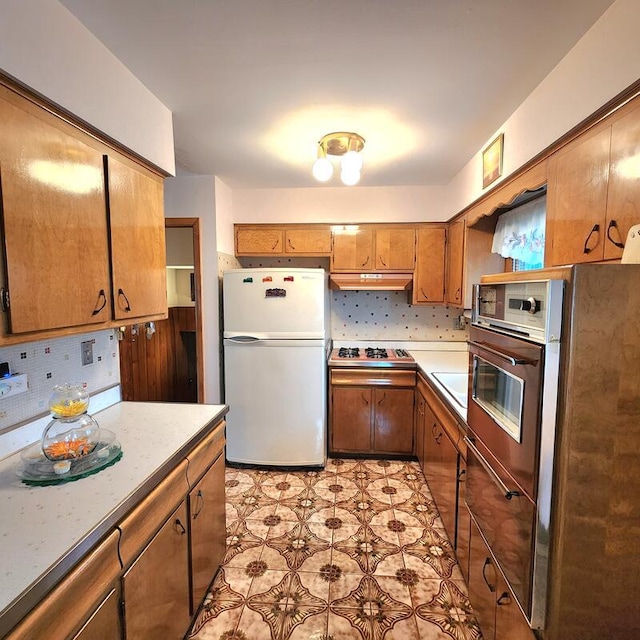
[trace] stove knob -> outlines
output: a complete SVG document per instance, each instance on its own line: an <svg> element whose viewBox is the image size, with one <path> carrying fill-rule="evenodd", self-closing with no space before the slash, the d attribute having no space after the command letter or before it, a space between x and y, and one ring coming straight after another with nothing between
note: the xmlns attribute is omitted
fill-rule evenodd
<svg viewBox="0 0 640 640"><path fill-rule="evenodd" d="M527 299L522 301L521 309L531 314L535 314L539 309L539 303L532 296Z"/></svg>

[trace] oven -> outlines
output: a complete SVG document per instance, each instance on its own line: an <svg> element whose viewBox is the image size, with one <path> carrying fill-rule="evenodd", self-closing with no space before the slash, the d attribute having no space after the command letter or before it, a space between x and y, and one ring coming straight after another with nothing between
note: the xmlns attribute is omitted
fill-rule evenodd
<svg viewBox="0 0 640 640"><path fill-rule="evenodd" d="M546 578L548 570L548 547L559 368L564 282L559 280L524 281L475 285L469 343L470 377L468 397L467 474L466 501L471 514L532 627L543 628L546 606Z"/></svg>

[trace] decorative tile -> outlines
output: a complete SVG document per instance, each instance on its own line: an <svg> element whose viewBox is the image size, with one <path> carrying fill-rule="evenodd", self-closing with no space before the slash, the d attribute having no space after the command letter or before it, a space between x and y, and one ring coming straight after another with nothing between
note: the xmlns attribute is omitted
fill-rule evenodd
<svg viewBox="0 0 640 640"><path fill-rule="evenodd" d="M482 640L466 592L466 586L418 463L392 460L329 459L324 470L286 471L227 467L225 478L227 508L227 550L223 565L193 622L188 638L209 640Z"/></svg>

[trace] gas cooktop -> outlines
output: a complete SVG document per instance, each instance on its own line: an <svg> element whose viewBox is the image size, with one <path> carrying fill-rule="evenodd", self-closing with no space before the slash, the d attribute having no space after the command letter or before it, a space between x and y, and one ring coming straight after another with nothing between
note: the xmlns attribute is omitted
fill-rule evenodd
<svg viewBox="0 0 640 640"><path fill-rule="evenodd" d="M334 367L384 367L407 368L416 368L416 364L413 358L406 350L402 349L371 347L340 347L332 350L329 359L329 366Z"/></svg>

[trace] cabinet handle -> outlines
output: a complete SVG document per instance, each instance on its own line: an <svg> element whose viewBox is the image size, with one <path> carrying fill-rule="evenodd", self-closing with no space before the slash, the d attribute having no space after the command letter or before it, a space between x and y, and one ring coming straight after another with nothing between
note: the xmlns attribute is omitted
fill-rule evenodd
<svg viewBox="0 0 640 640"><path fill-rule="evenodd" d="M126 303L125 308L124 306L124 311L129 312L131 311L131 307L128 298L122 288L118 288L118 296L122 296L124 299Z"/></svg>
<svg viewBox="0 0 640 640"><path fill-rule="evenodd" d="M487 565L491 565L492 563L491 558L487 557L485 560L482 570L482 576L487 586L492 593L493 593L497 590L496 589L495 585L490 584L488 580L487 581L486 573L485 573Z"/></svg>
<svg viewBox="0 0 640 640"><path fill-rule="evenodd" d="M520 492L516 490L510 490L502 481L475 445L473 440L468 436L464 436L464 441L475 456L482 467L483 467L494 483L499 489L506 500L510 500L514 497L520 497Z"/></svg>
<svg viewBox="0 0 640 640"><path fill-rule="evenodd" d="M0 290L0 307L3 312L9 311L10 304L9 293L7 288L3 287Z"/></svg>
<svg viewBox="0 0 640 640"><path fill-rule="evenodd" d="M370 258L368 255L366 259L362 264L361 267L365 267L368 263Z"/></svg>
<svg viewBox="0 0 640 640"><path fill-rule="evenodd" d="M599 233L599 228L600 228L599 224L594 224L585 241L583 249L583 253L588 254L593 250L587 246L589 241L591 237L594 233Z"/></svg>
<svg viewBox="0 0 640 640"><path fill-rule="evenodd" d="M194 510L192 518L194 521L202 511L204 504L204 498L201 490L199 490L196 495L194 502Z"/></svg>
<svg viewBox="0 0 640 640"><path fill-rule="evenodd" d="M386 392L383 392L383 396L382 397L378 402L377 404L380 405L383 403L386 397Z"/></svg>
<svg viewBox="0 0 640 640"><path fill-rule="evenodd" d="M425 292L423 288L424 287L420 287L420 291L423 297L427 300L429 299L429 297Z"/></svg>
<svg viewBox="0 0 640 640"><path fill-rule="evenodd" d="M623 242L620 242L616 241L611 237L610 232L612 228L618 229L617 228L617 224L615 220L611 220L607 228L607 239L611 242L617 247L623 249L624 249L625 246Z"/></svg>
<svg viewBox="0 0 640 640"><path fill-rule="evenodd" d="M362 397L362 398L366 406L367 405L368 407L369 403L369 402L365 396L364 392L361 393Z"/></svg>
<svg viewBox="0 0 640 640"><path fill-rule="evenodd" d="M181 523L180 519L176 519L174 523L174 527L175 531L179 533L180 535L184 535L186 532L185 526Z"/></svg>
<svg viewBox="0 0 640 640"><path fill-rule="evenodd" d="M455 299L457 302L460 298L461 290L462 289L458 288L457 287L455 295Z"/></svg>
<svg viewBox="0 0 640 640"><path fill-rule="evenodd" d="M462 469L464 470L460 470L457 476L457 480L459 484L460 483L464 482L463 477L466 474L466 470Z"/></svg>
<svg viewBox="0 0 640 640"><path fill-rule="evenodd" d="M443 435L443 433L441 430L438 435L435 436L435 441L437 445L439 445Z"/></svg>
<svg viewBox="0 0 640 640"><path fill-rule="evenodd" d="M96 305L92 313L92 316L98 315L102 311L106 305L107 301L105 290L101 288L98 295L98 299ZM98 305L102 298L102 304Z"/></svg>
<svg viewBox="0 0 640 640"><path fill-rule="evenodd" d="M271 249L272 251L275 250L279 243L279 239L277 239Z"/></svg>
<svg viewBox="0 0 640 640"><path fill-rule="evenodd" d="M384 265L382 266L387 267L387 265L384 261L382 257L383 256L379 256L379 261Z"/></svg>
<svg viewBox="0 0 640 640"><path fill-rule="evenodd" d="M290 239L291 238L287 238L287 242L289 246L292 250L295 250L295 248ZM277 247L277 242L276 245Z"/></svg>
<svg viewBox="0 0 640 640"><path fill-rule="evenodd" d="M507 605L511 604L511 598L509 593L505 591L506 592L503 592L501 596L497 599L496 604L499 606Z"/></svg>

